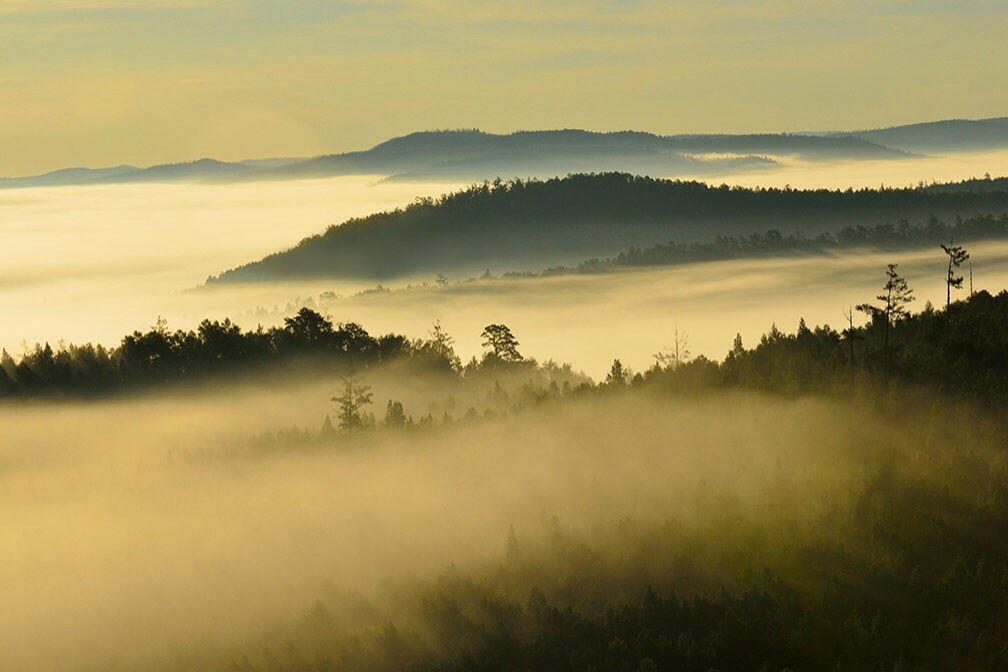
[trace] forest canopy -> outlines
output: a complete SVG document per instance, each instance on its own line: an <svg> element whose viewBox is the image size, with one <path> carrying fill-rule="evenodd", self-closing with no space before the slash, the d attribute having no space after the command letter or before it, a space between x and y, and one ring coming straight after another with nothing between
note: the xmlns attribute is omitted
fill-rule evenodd
<svg viewBox="0 0 1008 672"><path fill-rule="evenodd" d="M655 366L632 377L621 370L600 383L598 389L611 389L614 383L657 387L674 392L741 388L784 394L830 394L859 387L886 387L896 384L934 388L955 396L993 403L1008 397L1008 290L995 295L982 290L939 311L929 304L916 313L867 307L869 323L839 332L827 325L810 328L802 321L794 333L784 333L773 324L760 342L747 349L737 336L734 347L720 363L703 356L656 356ZM129 389L208 379L266 370L303 369L307 361L317 371L335 371L398 362L455 377L495 374L505 370L535 372L541 365L520 355L518 337L504 324L488 324L483 333L485 355L463 365L453 351L451 338L436 324L429 338L411 338L393 333L375 337L357 322L340 323L304 307L280 327L245 331L229 320L204 320L195 331L171 330L161 321L145 332L133 331L112 349L90 344L53 347L39 343L17 361L4 350L0 359L0 396L16 397L110 394ZM895 264L888 272L900 280Z"/></svg>

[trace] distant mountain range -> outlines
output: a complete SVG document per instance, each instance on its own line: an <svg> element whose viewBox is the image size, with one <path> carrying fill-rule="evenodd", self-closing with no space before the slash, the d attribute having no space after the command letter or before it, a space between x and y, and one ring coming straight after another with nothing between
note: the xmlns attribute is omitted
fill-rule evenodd
<svg viewBox="0 0 1008 672"><path fill-rule="evenodd" d="M797 155L810 159L861 158L898 158L907 154L862 139L795 135L759 135L661 136L640 132L598 133L576 130L519 132L506 135L469 131L422 132L390 140L366 151L319 157L273 170L271 177L307 177L354 174L386 175L395 180L443 180L462 181L500 177L546 177L571 173L619 171L665 176L715 174L720 172L772 168L772 156Z"/></svg>
<svg viewBox="0 0 1008 672"><path fill-rule="evenodd" d="M0 188L15 188L127 183L158 182L202 181L224 178L239 178L264 169L249 163L229 163L206 158L187 163L158 165L147 168L140 168L126 165L103 169L71 168L33 177L0 179Z"/></svg>
<svg viewBox="0 0 1008 672"><path fill-rule="evenodd" d="M127 165L101 169L73 168L32 177L0 179L0 188L154 182L187 182L297 179L347 175L376 175L395 180L430 181L479 181L501 177L545 177L585 172L625 172L666 177L711 175L752 170L773 170L775 157L794 156L813 161L876 159L1008 148L1008 118L981 120L953 120L857 132L743 135L682 135L664 136L632 131L601 133L578 130L526 131L500 135L474 130L419 132L386 141L368 150L307 158L271 158L228 163L207 158L192 162L141 168Z"/></svg>
<svg viewBox="0 0 1008 672"><path fill-rule="evenodd" d="M608 173L539 180L483 184L436 199L421 200L405 208L351 220L301 241L293 248L225 272L208 282L262 282L319 278L389 279L430 278L440 272L455 278L480 272L488 267L501 271L537 270L552 265L576 263L590 257L614 255L632 246L646 247L665 243L708 243L724 236L742 236L770 230L803 238L848 227L895 226L902 218L923 226L934 217L955 221L957 217L1000 216L1008 211L1008 180L996 180L912 189L808 190L714 187L698 182L661 180L618 173Z"/></svg>

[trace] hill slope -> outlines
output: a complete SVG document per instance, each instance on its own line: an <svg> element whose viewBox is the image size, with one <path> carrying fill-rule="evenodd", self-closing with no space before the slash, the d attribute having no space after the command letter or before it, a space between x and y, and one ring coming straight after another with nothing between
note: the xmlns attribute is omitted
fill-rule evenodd
<svg viewBox="0 0 1008 672"><path fill-rule="evenodd" d="M0 178L0 188L17 188L83 185L97 183L143 171L143 169L127 165L117 167L98 169L92 169L80 167L58 170L43 175L18 178Z"/></svg>
<svg viewBox="0 0 1008 672"><path fill-rule="evenodd" d="M990 151L1008 148L1008 117L978 120L948 120L873 130L855 132L848 135L861 139L914 153L929 154L939 154L976 151Z"/></svg>
<svg viewBox="0 0 1008 672"><path fill-rule="evenodd" d="M20 178L0 178L0 189L105 184L188 182L245 176L261 171L259 167L246 163L229 163L207 158L198 160L184 163L155 165L147 168L141 168L125 165L113 168L96 169L82 168L63 169L39 176Z"/></svg>
<svg viewBox="0 0 1008 672"><path fill-rule="evenodd" d="M76 168L33 177L0 179L0 188L106 183L320 178L343 175L381 175L397 180L479 181L501 177L548 177L580 172L620 171L660 176L705 175L774 168L773 156L799 156L808 160L901 158L907 154L858 138L780 134L776 135L707 135L662 136L634 131L600 133L577 130L532 131L498 135L475 130L419 132L387 141L367 150L302 159L277 158L229 163L210 159L141 168L127 166L105 169Z"/></svg>
<svg viewBox="0 0 1008 672"><path fill-rule="evenodd" d="M712 187L702 183L658 180L613 173L478 185L435 200L419 201L404 209L352 220L304 240L292 249L226 272L210 281L233 282L335 277L380 279L444 273L469 273L491 266L501 270L520 270L579 261L587 257L614 254L632 246L647 246L655 243L709 241L717 236L777 229L787 234L797 230L809 236L848 225L875 225L905 219L1008 213L1008 191L952 192L924 189L840 191L808 191Z"/></svg>
<svg viewBox="0 0 1008 672"><path fill-rule="evenodd" d="M602 133L574 129L513 132L509 134L493 134L477 130L423 131L389 140L367 150L305 158L274 158L227 163L210 159L145 168L126 166L102 169L73 168L32 177L0 179L0 188L150 181L295 179L360 174L385 176L397 180L428 181L432 180L477 181L499 177L549 177L581 172L624 172L662 176L692 175L699 176L775 168L774 157L795 156L809 161L897 159L922 154L1008 149L1008 117L982 120L949 120L854 132L662 136L634 130Z"/></svg>
<svg viewBox="0 0 1008 672"><path fill-rule="evenodd" d="M772 167L769 155L798 155L810 159L837 159L898 158L907 154L857 138L820 137L782 134L774 135L661 136L639 132L596 133L578 130L535 131L498 135L475 130L415 133L388 141L366 151L319 157L275 170L270 175L278 178L362 173L388 175L400 180L476 180L513 176L550 176L581 172L622 171L655 175L700 174Z"/></svg>

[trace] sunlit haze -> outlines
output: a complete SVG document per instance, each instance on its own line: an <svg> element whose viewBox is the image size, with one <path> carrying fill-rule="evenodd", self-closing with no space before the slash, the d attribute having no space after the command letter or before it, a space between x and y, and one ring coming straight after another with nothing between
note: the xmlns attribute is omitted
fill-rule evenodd
<svg viewBox="0 0 1008 672"><path fill-rule="evenodd" d="M211 185L120 185L0 190L0 260L0 294L6 307L1 346L16 355L38 343L100 343L113 347L125 333L150 327L162 316L172 329L193 329L203 318L231 318L247 329L278 324L298 305L327 291L347 297L375 286L373 282L326 279L304 283L263 283L192 292L212 274L288 247L345 219L408 204L418 197L436 195L463 185L382 182L371 176L320 180ZM479 354L481 326L497 320L512 324L530 357L555 358L556 353L595 376L603 374L615 356L637 369L648 367L676 327L688 334L693 353L721 359L738 331L749 341L776 323L791 328L802 316L810 323L841 324L841 309L870 299L890 254L858 255L843 258L796 261L756 260L699 272L689 268L594 277L454 285L468 277L452 277L446 290L419 287L412 291L328 301L321 306L337 321L357 321L374 333L396 332L423 337L436 319L450 329L466 358ZM969 178L988 172L1008 174L1008 152L949 157L865 162L785 162L779 173L723 175L723 182L772 186L855 188ZM899 256L922 299L939 303L943 293L940 255L913 252ZM994 245L988 255L974 254L982 287L999 288L1007 273L1002 245ZM435 283L433 275L385 284L392 289ZM498 275L512 268L491 268Z"/></svg>
<svg viewBox="0 0 1008 672"><path fill-rule="evenodd" d="M1003 0L564 0L479 3L456 0L0 0L0 672L401 672L545 671L692 672L1008 670L1008 4Z"/></svg>
<svg viewBox="0 0 1008 672"><path fill-rule="evenodd" d="M477 4L452 0L80 0L2 0L0 10L0 176L19 176L74 166L150 165L208 157L231 160L276 156L304 156L364 149L393 136L424 129L474 127L497 132L545 128L633 129L664 133L856 130L948 118L1001 117L1008 108L1008 72L993 65L1007 59L1008 10L996 0L901 2L702 1L606 0Z"/></svg>

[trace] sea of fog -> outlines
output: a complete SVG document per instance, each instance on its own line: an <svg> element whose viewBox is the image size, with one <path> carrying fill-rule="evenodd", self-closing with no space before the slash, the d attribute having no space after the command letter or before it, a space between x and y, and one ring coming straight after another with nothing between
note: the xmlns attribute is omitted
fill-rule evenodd
<svg viewBox="0 0 1008 672"><path fill-rule="evenodd" d="M725 183L753 187L784 187L788 185L796 189L817 188L842 189L848 188L909 187L925 184L951 182L983 177L988 174L992 177L1008 175L1008 151L999 151L963 153L944 156L915 156L899 159L808 161L795 157L773 157L778 164L777 169L747 173L728 173L704 177L705 181L715 184Z"/></svg>
<svg viewBox="0 0 1008 672"><path fill-rule="evenodd" d="M150 326L162 315L172 327L191 327L205 317L222 316L247 307L244 303L231 303L236 297L194 296L185 292L204 282L209 275L293 246L301 239L353 217L405 205L418 196L440 195L452 185L390 184L373 177L343 177L338 179L244 184L200 184L114 185L0 190L0 345L16 355L21 352L23 342L91 341L114 345L123 334ZM295 298L286 287L275 296Z"/></svg>
<svg viewBox="0 0 1008 672"><path fill-rule="evenodd" d="M83 403L32 402L0 404L0 670L46 672L103 669L193 670L186 652L232 644L255 651L261 633L284 621L298 622L328 585L374 598L390 578L431 576L449 566L468 571L502 555L511 528L521 544L550 535L554 519L571 535L626 519L642 525L663 525L666 519L707 526L701 495L728 493L745 509L806 516L841 500L865 478L865 448L875 439L894 452L908 435L902 419L882 417L851 402L769 399L743 395L665 403L637 398L604 403L586 398L509 417L410 432L375 432L327 450L279 439L260 452L256 439L293 425L316 430L333 407L334 381L219 381L199 389ZM0 344L18 355L22 340L116 343L124 332L151 326L160 314L175 328L192 328L204 317L237 317L244 328L282 320L284 305L308 298L338 321L358 320L375 334L393 330L420 337L439 318L465 359L480 352L479 331L490 321L509 324L528 356L565 360L599 378L615 357L640 370L680 331L693 353L722 358L738 332L750 346L772 323L792 331L800 318L842 326L844 308L875 297L887 262L897 262L919 297L913 308L943 303L945 263L940 250L724 262L588 276L451 282L355 296L364 286L329 282L188 292L208 275L292 244L334 222L443 191L447 185L385 184L359 177L245 185L114 186L0 191ZM368 372L379 416L386 400L401 399L414 416L459 391L383 369ZM995 291L1008 285L1008 244L972 245L974 286ZM487 398L452 397L460 410ZM810 182L828 168L812 166L804 174ZM782 475L794 479L787 490L776 487ZM320 299L322 291L345 297Z"/></svg>
<svg viewBox="0 0 1008 672"><path fill-rule="evenodd" d="M373 177L343 177L330 179L242 184L116 185L0 190L0 345L16 357L36 343L95 342L114 347L125 333L149 328L162 316L171 328L193 329L203 318L236 320L244 329L279 324L292 307L308 304L327 311L335 321L359 321L372 333L400 332L412 337L425 336L436 319L455 337L463 360L481 352L479 332L488 323L505 323L517 334L524 355L568 361L593 376L602 375L616 356L637 370L651 365L653 354L673 343L675 330L686 334L692 354L721 359L738 332L749 345L774 324L793 331L799 319L841 327L844 308L872 299L882 281L886 262L898 262L920 299L914 307L944 303L944 262L940 250L885 255L859 254L803 259L727 262L588 277L464 282L467 278L451 278L448 288L434 289L434 278L411 278L414 290L353 296L373 286L357 282L323 281L301 284L262 284L194 291L208 276L290 246L345 219L411 203L416 197L440 194L463 185L385 182ZM714 182L802 187L897 186L1008 173L1008 152L937 158L822 163L783 159L777 171L719 176ZM986 245L971 249L976 287L998 290L1008 284L1008 246ZM320 300L321 294L346 298ZM408 283L390 284L395 291Z"/></svg>
<svg viewBox="0 0 1008 672"><path fill-rule="evenodd" d="M528 279L504 279L463 282L442 289L431 287L363 296L322 304L335 319L358 321L377 334L393 330L424 336L434 318L456 339L456 349L464 358L481 352L480 332L487 323L506 323L520 341L522 355L571 363L596 379L604 376L615 358L638 372L655 364L654 354L674 346L677 333L687 341L690 354L721 360L731 348L736 333L749 348L775 324L781 331L794 332L802 318L810 326L828 324L840 331L846 324L844 313L859 303L874 302L884 282L887 262L897 263L917 297L910 309L919 311L928 303L945 306L947 257L937 248L901 253L853 252L841 255L715 262L596 275L581 275ZM975 288L997 292L1008 286L1008 243L988 243L971 247ZM854 311L855 326L867 322L864 315ZM954 295L964 298L966 289Z"/></svg>

